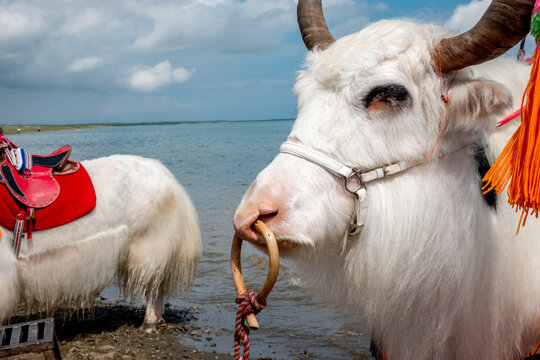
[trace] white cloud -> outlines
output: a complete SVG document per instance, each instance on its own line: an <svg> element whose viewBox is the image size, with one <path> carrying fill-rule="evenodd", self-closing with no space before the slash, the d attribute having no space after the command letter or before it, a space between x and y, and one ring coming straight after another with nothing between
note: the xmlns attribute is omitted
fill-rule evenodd
<svg viewBox="0 0 540 360"><path fill-rule="evenodd" d="M149 18L153 23L153 27L150 32L138 37L132 44L133 48L139 51L148 53L181 50L191 48L208 48L217 49L222 52L254 52L276 48L281 42L285 33L296 30L295 5L294 1L288 0L275 0L271 1L249 0L242 2L231 0L216 1L212 2L199 0L194 2L184 2L175 1L155 3L151 2L137 2L133 9L141 16Z"/></svg>
<svg viewBox="0 0 540 360"><path fill-rule="evenodd" d="M192 76L195 71L195 69L188 70L184 68L180 67L173 69L171 64L168 60L164 60L151 68L147 68L135 71L132 75L129 81L129 84L132 89L144 92L152 92L156 91L160 88L168 85L172 83L184 83Z"/></svg>
<svg viewBox="0 0 540 360"><path fill-rule="evenodd" d="M107 15L94 8L87 8L77 12L71 16L67 17L65 23L61 25L60 31L65 33L75 35L87 31L100 25L104 23Z"/></svg>
<svg viewBox="0 0 540 360"><path fill-rule="evenodd" d="M150 19L153 24L151 31L137 37L132 44L133 49L147 53L182 50L192 48L213 48L225 53L240 52L253 52L270 51L282 46L285 35L298 32L296 16L296 0L246 0L241 2L234 0L206 0L149 2L140 0L132 0L132 10L141 16ZM388 10L387 6L380 2L369 3L350 0L330 0L323 3L325 15L330 25L337 25L337 33L340 37L347 30L358 31L366 24L373 13ZM343 25L346 21L348 25Z"/></svg>
<svg viewBox="0 0 540 360"><path fill-rule="evenodd" d="M98 67L104 63L104 59L101 57L92 56L94 57L79 58L67 66L67 71L73 73L82 72L92 70Z"/></svg>
<svg viewBox="0 0 540 360"><path fill-rule="evenodd" d="M474 0L468 4L464 5L458 5L453 14L451 18L445 23L445 27L451 30L462 33L468 30L474 26L478 21L484 13L490 4L492 0Z"/></svg>
<svg viewBox="0 0 540 360"><path fill-rule="evenodd" d="M137 89L141 91L153 91L173 82L186 81L194 73L189 70L177 70L171 67L169 76L157 75L156 70L140 68L141 74L135 76L134 64L154 64L167 57L173 64L190 63L188 69L196 66L201 75L219 77L232 76L230 72L237 72L239 77L244 77L248 70L257 68L249 63L244 70L237 65L263 52L262 59L274 58L279 59L303 54L296 18L296 0L124 0L120 1L100 0L50 0L45 2L34 0L0 0L0 87L45 88L73 88L102 91ZM384 5L363 0L325 0L323 6L331 30L336 38L361 29L376 11L384 11ZM233 53L242 53L237 60L232 60Z"/></svg>
<svg viewBox="0 0 540 360"><path fill-rule="evenodd" d="M172 73L174 81L178 83L183 83L187 81L192 75L194 73L194 69L190 70L185 69L185 68L180 67L175 69L174 69Z"/></svg>
<svg viewBox="0 0 540 360"><path fill-rule="evenodd" d="M0 41L20 41L23 39L37 35L44 30L45 24L42 16L42 12L40 9L27 6L21 3L17 3L7 6L0 6L0 30Z"/></svg>

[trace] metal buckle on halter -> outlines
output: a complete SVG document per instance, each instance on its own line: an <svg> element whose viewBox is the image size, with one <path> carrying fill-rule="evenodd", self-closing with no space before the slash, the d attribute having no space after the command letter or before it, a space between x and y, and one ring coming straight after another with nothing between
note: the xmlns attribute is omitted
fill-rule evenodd
<svg viewBox="0 0 540 360"><path fill-rule="evenodd" d="M364 224L359 224L359 220L362 203L365 199L365 194L366 190L364 182L362 180L360 170L352 167L352 172L349 176L345 178L344 183L346 190L355 196L354 201L354 208L353 213L350 220L348 234L351 235L355 235L360 233L362 229ZM361 192L364 195L360 196Z"/></svg>
<svg viewBox="0 0 540 360"><path fill-rule="evenodd" d="M358 191L362 189L363 187L365 190L365 185L363 181L362 180L360 170L356 169L357 168L352 168L352 173L348 176L345 178L344 183L346 190L357 197L358 197ZM356 183L352 183L353 179ZM351 187L349 186L352 185Z"/></svg>

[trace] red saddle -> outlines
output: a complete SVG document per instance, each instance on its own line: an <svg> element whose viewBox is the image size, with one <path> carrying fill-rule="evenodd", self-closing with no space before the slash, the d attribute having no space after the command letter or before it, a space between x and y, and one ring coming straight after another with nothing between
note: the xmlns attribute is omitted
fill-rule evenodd
<svg viewBox="0 0 540 360"><path fill-rule="evenodd" d="M13 163L13 155L7 153L13 149L19 149L0 133L0 150L5 150L5 155L0 158L0 225L12 231L14 230L17 220L21 220L21 214L26 222L25 230L31 235L31 230L43 230L66 224L87 214L95 208L96 202L95 190L88 174L85 169L80 163L68 160L71 150L71 146L65 146L46 156L32 155L23 155L23 166L19 169Z"/></svg>

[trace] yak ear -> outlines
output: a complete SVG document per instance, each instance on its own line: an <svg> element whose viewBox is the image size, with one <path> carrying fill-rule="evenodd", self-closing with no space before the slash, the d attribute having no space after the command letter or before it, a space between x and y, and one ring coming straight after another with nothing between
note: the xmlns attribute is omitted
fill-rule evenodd
<svg viewBox="0 0 540 360"><path fill-rule="evenodd" d="M510 93L504 86L496 82L487 80L471 80L458 83L451 87L449 93L448 114L448 123L449 127L463 130L475 130L481 128L486 128L496 123L491 117L499 114L505 109L511 106L512 100Z"/></svg>

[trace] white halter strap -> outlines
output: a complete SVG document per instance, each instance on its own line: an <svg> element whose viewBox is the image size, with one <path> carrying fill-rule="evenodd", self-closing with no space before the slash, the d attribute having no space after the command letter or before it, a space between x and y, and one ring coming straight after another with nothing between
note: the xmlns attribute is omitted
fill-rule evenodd
<svg viewBox="0 0 540 360"><path fill-rule="evenodd" d="M380 179L388 176L393 175L418 165L423 162L414 162L410 163L403 161L390 165L381 167L365 172L361 172L357 169L340 163L333 159L321 153L299 144L290 142L284 142L280 147L279 153L287 153L309 161L322 167L328 171L345 178L350 177L354 175L358 175L364 184L374 180Z"/></svg>
<svg viewBox="0 0 540 360"><path fill-rule="evenodd" d="M366 183L400 173L406 170L424 163L425 161L408 162L404 161L397 163L362 172L356 168L345 165L319 152L302 145L291 142L285 142L281 144L279 152L289 154L311 162L338 176L343 177L345 187L349 192L355 195L354 211L350 223L348 234L353 235L359 234L364 224L364 220L363 215L367 206L367 194L365 186Z"/></svg>

